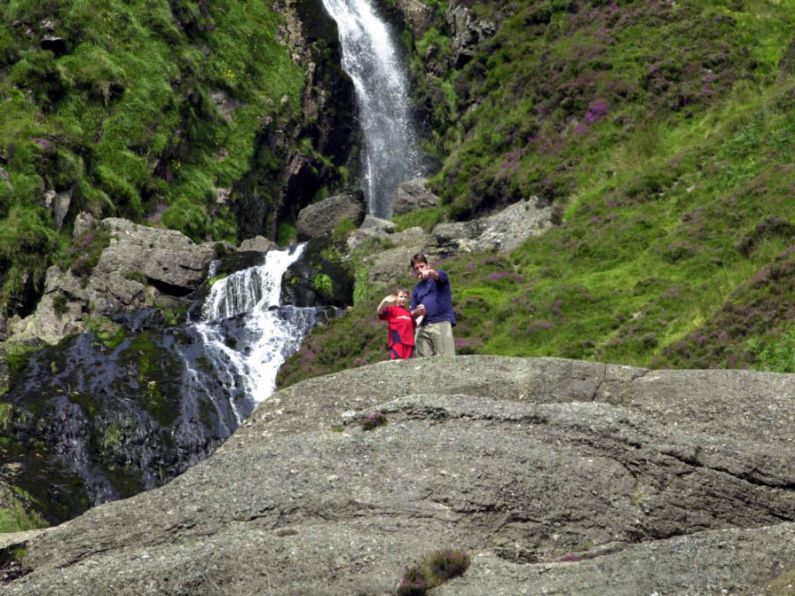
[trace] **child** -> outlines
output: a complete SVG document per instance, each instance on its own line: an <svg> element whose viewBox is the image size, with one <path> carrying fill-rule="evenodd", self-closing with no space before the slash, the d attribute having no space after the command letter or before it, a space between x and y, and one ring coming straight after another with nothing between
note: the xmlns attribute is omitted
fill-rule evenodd
<svg viewBox="0 0 795 596"><path fill-rule="evenodd" d="M398 289L396 294L388 295L382 300L377 309L377 314L379 318L388 322L388 346L391 360L411 358L414 346L414 322L410 313L406 308L410 293L405 289Z"/></svg>

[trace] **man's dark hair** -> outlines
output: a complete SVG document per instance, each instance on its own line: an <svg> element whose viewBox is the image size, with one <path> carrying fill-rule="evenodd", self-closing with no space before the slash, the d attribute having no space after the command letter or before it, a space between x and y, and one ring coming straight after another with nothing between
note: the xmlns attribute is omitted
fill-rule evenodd
<svg viewBox="0 0 795 596"><path fill-rule="evenodd" d="M413 269L415 264L419 262L425 263L427 266L428 262L427 257L422 253L417 253L411 258L410 265L410 269L414 270Z"/></svg>

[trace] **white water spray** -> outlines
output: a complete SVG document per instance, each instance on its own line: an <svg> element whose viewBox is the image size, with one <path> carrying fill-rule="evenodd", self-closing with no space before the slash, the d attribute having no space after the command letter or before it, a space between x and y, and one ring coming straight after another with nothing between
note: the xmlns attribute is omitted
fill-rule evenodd
<svg viewBox="0 0 795 596"><path fill-rule="evenodd" d="M408 82L407 69L397 49L395 37L384 22L379 18L369 0L322 0L325 8L338 25L342 50L342 67L354 82L359 116L365 143L364 167L365 171L364 189L371 214L383 218L391 217L395 191L400 183L422 175L422 156L417 147L416 136L408 100Z"/></svg>
<svg viewBox="0 0 795 596"><path fill-rule="evenodd" d="M194 326L203 343L203 355L212 365L216 377L224 387L237 426L248 415L255 405L270 396L275 390L277 371L286 359L300 348L300 343L317 319L318 309L289 306L279 307L282 276L289 266L299 259L303 250L303 244L292 251L268 251L263 264L233 273L213 285L202 310L202 320ZM200 371L194 368L189 382L198 385L205 384ZM220 413L227 409L213 400Z"/></svg>

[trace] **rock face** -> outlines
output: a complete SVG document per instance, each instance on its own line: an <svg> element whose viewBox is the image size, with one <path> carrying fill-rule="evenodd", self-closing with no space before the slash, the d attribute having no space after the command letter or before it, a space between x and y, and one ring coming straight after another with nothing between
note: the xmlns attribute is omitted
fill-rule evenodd
<svg viewBox="0 0 795 596"><path fill-rule="evenodd" d="M454 254L460 252L486 252L494 250L501 252L509 252L517 248L530 237L540 235L552 225L553 210L551 206L542 204L535 197L510 205L502 211L490 216L465 222L439 224L432 231L440 253L445 254Z"/></svg>
<svg viewBox="0 0 795 596"><path fill-rule="evenodd" d="M299 240L306 240L320 237L333 231L335 227L345 220L349 220L356 226L361 224L365 216L365 207L363 193L357 192L339 194L317 202L306 207L299 212L296 224L296 229Z"/></svg>
<svg viewBox="0 0 795 596"><path fill-rule="evenodd" d="M394 214L398 215L416 210L422 208L431 207L439 204L439 198L427 189L425 179L415 179L401 184L397 190L394 205Z"/></svg>
<svg viewBox="0 0 795 596"><path fill-rule="evenodd" d="M511 205L504 210L490 216L465 222L443 223L437 224L428 235L419 227L409 229L399 233L390 233L373 228L358 231L352 237L352 247L365 238L374 238L384 243L384 249L372 253L363 259L368 268L368 279L371 284L392 284L406 272L411 255L422 251L432 260L453 256L460 253L497 251L509 253L531 237L541 235L552 226L553 211L551 207L540 203L534 197Z"/></svg>
<svg viewBox="0 0 795 596"><path fill-rule="evenodd" d="M214 257L214 249L208 245L197 245L181 232L144 226L119 218L107 218L98 224L85 217L78 217L75 227L75 236L85 233L97 225L107 226L111 239L87 279L53 266L48 269L45 284L45 291L34 313L25 319L14 321L10 328L15 340L39 339L52 344L71 334L82 331L85 314L92 313L104 315L135 310L148 306L173 306L197 288L205 277L208 264Z"/></svg>
<svg viewBox="0 0 795 596"><path fill-rule="evenodd" d="M127 220L116 218L102 220L109 225L112 238L110 246L103 253L93 273L93 277L103 277L107 278L140 272L150 284L171 289L170 294L186 294L198 287L205 275L207 266L214 256L213 249L207 245L197 245L185 235L178 231L152 228L135 224ZM110 304L107 309L114 310L121 305Z"/></svg>
<svg viewBox="0 0 795 596"><path fill-rule="evenodd" d="M459 68L471 60L481 43L495 34L497 30L496 22L484 19L478 19L474 17L465 2L451 2L446 15L447 23L453 35L451 66Z"/></svg>
<svg viewBox="0 0 795 596"><path fill-rule="evenodd" d="M392 594L405 566L438 548L466 549L474 559L468 572L437 590L445 594L595 594L766 593L770 585L790 594L795 560L795 376L731 371L658 371L557 359L519 359L476 356L387 362L307 381L276 393L211 457L162 488L93 509L70 522L35 535L5 536L4 545L25 544L24 555L13 557L17 577L3 586L6 594L173 593ZM386 414L387 425L366 432L357 422L375 410Z"/></svg>

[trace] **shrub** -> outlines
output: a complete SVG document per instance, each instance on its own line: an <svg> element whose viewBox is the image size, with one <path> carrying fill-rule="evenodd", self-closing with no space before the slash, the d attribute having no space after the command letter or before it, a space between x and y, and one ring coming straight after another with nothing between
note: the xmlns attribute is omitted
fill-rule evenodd
<svg viewBox="0 0 795 596"><path fill-rule="evenodd" d="M450 549L441 549L428 554L418 565L412 565L406 568L397 589L396 593L401 596L423 596L431 589L438 586L455 577L462 575L468 568L471 562L469 554L462 550Z"/></svg>
<svg viewBox="0 0 795 596"><path fill-rule="evenodd" d="M167 209L163 215L162 220L163 224L169 228L179 230L195 241L202 241L208 233L211 223L205 208L200 204L195 203L186 198L182 197Z"/></svg>
<svg viewBox="0 0 795 596"><path fill-rule="evenodd" d="M313 277L312 283L313 289L324 299L329 299L333 297L334 291L333 281L329 275L321 273Z"/></svg>
<svg viewBox="0 0 795 596"><path fill-rule="evenodd" d="M434 586L463 574L468 568L471 561L469 556L465 551L450 549L442 549L431 554L426 560L427 567L433 579L439 581Z"/></svg>
<svg viewBox="0 0 795 596"><path fill-rule="evenodd" d="M366 431L372 430L387 423L387 419L386 415L381 412L374 412L368 414L361 419L360 422L362 429Z"/></svg>
<svg viewBox="0 0 795 596"><path fill-rule="evenodd" d="M396 592L398 596L424 596L427 592L429 588L427 581L420 567L415 565L406 568L406 569Z"/></svg>

